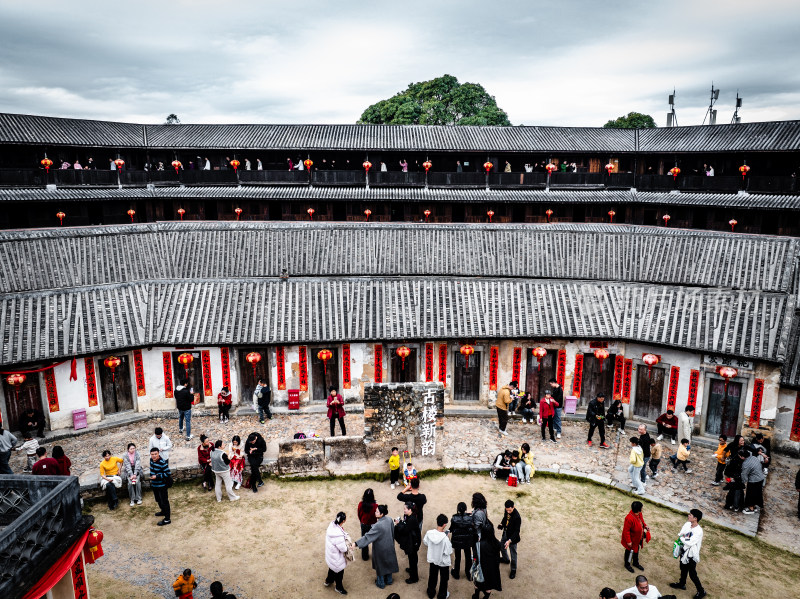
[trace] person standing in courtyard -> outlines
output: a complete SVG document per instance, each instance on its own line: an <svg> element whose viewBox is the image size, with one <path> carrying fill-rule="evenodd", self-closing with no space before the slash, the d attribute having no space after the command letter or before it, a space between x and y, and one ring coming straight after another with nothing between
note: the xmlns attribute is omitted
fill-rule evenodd
<svg viewBox="0 0 800 599"><path fill-rule="evenodd" d="M150 464L149 469L151 485L156 502L159 507L159 511L154 515L163 519L156 524L159 526L163 526L171 524L171 508L168 496L168 487L171 486L171 472L167 464L160 456L158 449L154 448L150 450Z"/></svg>
<svg viewBox="0 0 800 599"><path fill-rule="evenodd" d="M632 596L638 599L659 599L662 595L655 586L649 584L647 578L643 575L638 575L635 580L635 586L610 596L619 599L623 599L628 596ZM601 595L601 598L609 595Z"/></svg>
<svg viewBox="0 0 800 599"><path fill-rule="evenodd" d="M428 548L427 553L427 560L429 564L429 576L426 595L430 598L445 599L449 596L448 587L451 556L453 549L450 539L446 530L448 519L445 514L438 514L436 521L436 528L428 531L425 535L423 542ZM437 578L439 587L437 594Z"/></svg>
<svg viewBox="0 0 800 599"><path fill-rule="evenodd" d="M643 465L640 474L641 482L645 485L647 478L647 474L646 474L648 463L651 458L651 443L652 439L647 430L647 426L641 423L638 427L639 446L642 450L643 456Z"/></svg>
<svg viewBox="0 0 800 599"><path fill-rule="evenodd" d="M403 508L403 517L395 520L394 533L394 537L400 547L407 556L409 565L406 570L410 576L404 581L408 584L413 584L419 582L418 565L418 553L421 543L421 533L419 523L414 513L414 504L410 502L406 502Z"/></svg>
<svg viewBox="0 0 800 599"><path fill-rule="evenodd" d="M550 439L553 443L558 443L554 435L554 428L553 421L555 413L555 403L552 397L552 393L550 389L546 389L544 397L539 402L539 416L541 423L541 433L542 441L546 441L546 430L549 431Z"/></svg>
<svg viewBox="0 0 800 599"><path fill-rule="evenodd" d="M249 481L252 492L257 494L258 488L264 485L260 473L260 468L263 462L264 453L266 452L266 443L263 437L258 432L254 432L249 435L245 445L244 452L248 459L251 472Z"/></svg>
<svg viewBox="0 0 800 599"><path fill-rule="evenodd" d="M129 443L122 463L122 474L127 482L127 485L131 507L142 504L142 479L144 476L140 455L134 443Z"/></svg>
<svg viewBox="0 0 800 599"><path fill-rule="evenodd" d="M495 405L498 417L498 430L501 435L507 435L506 429L508 420L508 412L511 402L511 396L512 392L516 392L518 385L518 381L512 381L507 385L503 386L498 393Z"/></svg>
<svg viewBox="0 0 800 599"><path fill-rule="evenodd" d="M639 501L634 501L631 505L631 510L626 516L623 525L621 543L624 548L624 568L633 574L634 567L640 570L644 570L639 561L639 551L643 546L647 536L649 529L644 521L642 512L643 504Z"/></svg>
<svg viewBox="0 0 800 599"><path fill-rule="evenodd" d="M31 472L33 464L36 462L37 458L36 452L39 447L39 443L37 439L33 437L33 433L27 431L23 436L25 441L19 446L15 448L15 451L21 452L25 452L26 459L26 463L22 473Z"/></svg>
<svg viewBox="0 0 800 599"><path fill-rule="evenodd" d="M587 441L588 446L592 446L592 439L595 429L598 428L601 443L600 448L609 448L605 441L605 408L604 404L605 398L604 394L599 393L594 400L590 401L587 408L586 419L589 424L589 429Z"/></svg>
<svg viewBox="0 0 800 599"><path fill-rule="evenodd" d="M211 491L214 481L214 476L211 467L211 459L210 454L213 449L213 445L206 435L204 433L199 437L201 442L197 449L198 458L198 462L203 471L202 482L202 487L207 491Z"/></svg>
<svg viewBox="0 0 800 599"><path fill-rule="evenodd" d="M17 438L11 433L3 428L2 422L0 419L0 474L10 475L14 473L9 464L12 449L17 442ZM31 464L28 468L32 467Z"/></svg>
<svg viewBox="0 0 800 599"><path fill-rule="evenodd" d="M666 413L660 415L656 420L658 431L658 441L662 440L665 435L669 437L673 445L676 444L678 425L678 417L674 415L674 410L668 409Z"/></svg>
<svg viewBox="0 0 800 599"><path fill-rule="evenodd" d="M663 449L659 441L651 438L650 443L651 458L649 462L649 466L652 478L658 478L658 469L662 456Z"/></svg>
<svg viewBox="0 0 800 599"><path fill-rule="evenodd" d="M229 456L222 450L223 440L217 440L210 455L210 467L215 477L215 493L217 502L221 502L222 498L222 486L224 485L227 494L230 501L237 501L241 498L233 492L233 485L230 474L230 461Z"/></svg>
<svg viewBox="0 0 800 599"><path fill-rule="evenodd" d="M344 404L344 400L342 396L338 394L336 387L331 387L329 391L330 391L326 404L328 409L327 414L330 426L330 435L331 437L335 436L335 423L338 419L342 436L346 436L346 430L344 420L345 415Z"/></svg>
<svg viewBox="0 0 800 599"><path fill-rule="evenodd" d="M381 503L376 510L376 522L368 532L355 543L355 547L362 548L372 544L372 566L376 573L375 585L382 590L387 585L393 584L392 574L399 572L399 568L394 545L394 523L388 516L388 507Z"/></svg>
<svg viewBox="0 0 800 599"><path fill-rule="evenodd" d="M471 580L470 573L470 569L472 562L472 549L477 539L473 525L472 515L466 512L468 506L463 502L459 502L457 506L457 513L452 516L451 521L451 542L455 557L453 568L450 573L455 580L460 578L459 572L461 564L461 557L463 552L464 558L464 569L467 580Z"/></svg>
<svg viewBox="0 0 800 599"><path fill-rule="evenodd" d="M217 398L218 402L218 416L220 422L229 422L229 413L232 402L232 395L227 386L223 386Z"/></svg>
<svg viewBox="0 0 800 599"><path fill-rule="evenodd" d="M259 377L258 382L253 394L253 400L254 408L258 413L259 423L264 424L265 422L265 417L272 420L272 415L270 410L271 390L267 384L265 379Z"/></svg>
<svg viewBox="0 0 800 599"><path fill-rule="evenodd" d="M40 446L36 451L37 459L32 468L32 475L51 476L56 476L60 475L60 471L58 463L54 458L47 456L47 451L45 447Z"/></svg>
<svg viewBox="0 0 800 599"><path fill-rule="evenodd" d="M326 587L335 582L335 591L340 594L346 595L347 593L343 586L343 576L347 563L347 559L346 555L350 548L350 542L348 534L344 531L343 526L346 521L346 515L343 511L336 514L336 519L329 524L326 532L325 551L325 560L328 567L328 573L324 583Z"/></svg>
<svg viewBox="0 0 800 599"><path fill-rule="evenodd" d="M181 599L193 599L193 590L198 586L195 578L190 569L185 569L183 572L172 585L175 592L175 595Z"/></svg>
<svg viewBox="0 0 800 599"><path fill-rule="evenodd" d="M361 535L364 536L377 521L375 513L377 508L377 503L374 497L374 493L371 488L367 488L364 492L362 498L357 507L357 513L360 525ZM366 547L361 550L363 561L369 561L369 549Z"/></svg>
<svg viewBox="0 0 800 599"><path fill-rule="evenodd" d="M61 476L71 476L71 466L72 464L70 458L65 453L62 446L58 445L55 445L52 450L52 457L58 462L59 468L59 472Z"/></svg>
<svg viewBox="0 0 800 599"><path fill-rule="evenodd" d="M421 532L424 515L424 507L427 502L427 498L425 494L419 492L420 482L420 478L413 478L407 486L397 495L397 499L404 503L411 502L414 506L415 515L418 520L420 532Z"/></svg>
<svg viewBox="0 0 800 599"><path fill-rule="evenodd" d="M494 530L494 525L487 518L480 534L480 540L476 546L476 556L484 578L483 582L473 581L476 589L472 597L475 599L489 599L492 590L502 591L500 572L499 566L500 562L500 552L501 544L497 539ZM480 598L480 592L484 592L482 598Z"/></svg>
<svg viewBox="0 0 800 599"><path fill-rule="evenodd" d="M192 407L194 399L191 391L188 385L188 379L183 379L175 389L174 394L176 403L176 407L179 412L179 433L183 434L185 421L186 438L187 442L193 438L191 434L191 423Z"/></svg>
<svg viewBox="0 0 800 599"><path fill-rule="evenodd" d="M693 427L693 419L695 415L695 407L690 405L679 415L678 420L677 439L688 439L689 443L691 442Z"/></svg>
<svg viewBox="0 0 800 599"><path fill-rule="evenodd" d="M714 486L719 486L723 478L724 472L727 462L726 458L727 444L727 435L719 435L718 447L714 454L716 461L716 468L714 481L710 484Z"/></svg>
<svg viewBox="0 0 800 599"><path fill-rule="evenodd" d="M645 492L645 487L641 480L641 473L644 463L642 450L640 446L638 437L631 437L630 440L631 449L629 461L630 463L628 470L630 477L632 486L636 495L643 495Z"/></svg>
<svg viewBox="0 0 800 599"><path fill-rule="evenodd" d="M230 459L230 464L229 466L231 479L234 484L234 489L240 489L243 481L243 472L245 464L245 456L239 435L234 435L228 447L227 453Z"/></svg>
<svg viewBox="0 0 800 599"><path fill-rule="evenodd" d="M154 435L150 437L148 450L155 448L159 450L159 454L164 461L168 464L171 449L173 445L170 439L163 431L162 427L156 427L154 431Z"/></svg>
<svg viewBox="0 0 800 599"><path fill-rule="evenodd" d="M556 438L560 440L562 433L562 415L564 404L564 400L563 389L556 379L550 378L549 382L554 403L554 415L553 424L556 434Z"/></svg>
<svg viewBox="0 0 800 599"><path fill-rule="evenodd" d="M501 548L501 557L500 562L504 564L510 564L510 571L509 578L514 579L516 575L517 565L517 545L520 541L521 517L519 513L514 506L514 502L510 499L505 501L505 514L498 528L503 531L500 542Z"/></svg>
<svg viewBox="0 0 800 599"><path fill-rule="evenodd" d="M488 520L487 508L488 509L487 501L484 494L475 492L472 496L471 502L473 526L477 539L480 540L485 524Z"/></svg>
<svg viewBox="0 0 800 599"><path fill-rule="evenodd" d="M742 465L742 482L746 484L746 489L744 502L745 508L742 510L744 514L754 514L757 509L763 508L763 487L765 476L761 462L757 456L750 454L744 461Z"/></svg>
<svg viewBox="0 0 800 599"><path fill-rule="evenodd" d="M102 452L103 459L100 464L100 486L105 492L109 510L114 510L118 505L117 489L122 487L122 479L120 475L120 466L123 462L122 458L116 457L107 449Z"/></svg>
<svg viewBox="0 0 800 599"><path fill-rule="evenodd" d="M681 549L681 555L679 559L680 567L680 580L675 583L670 583L670 587L686 591L686 582L687 576L691 579L697 589L693 599L701 599L707 595L696 571L696 567L700 560L700 554L703 538L703 529L699 524L704 514L698 509L691 509L688 517L679 534L679 539L682 544Z"/></svg>

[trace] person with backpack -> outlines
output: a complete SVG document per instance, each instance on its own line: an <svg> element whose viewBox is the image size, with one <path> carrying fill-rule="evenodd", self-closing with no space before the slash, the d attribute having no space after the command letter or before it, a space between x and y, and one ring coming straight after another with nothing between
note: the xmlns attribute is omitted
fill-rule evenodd
<svg viewBox="0 0 800 599"><path fill-rule="evenodd" d="M421 542L421 535L419 522L415 515L415 505L411 502L405 502L403 509L403 517L395 519L394 536L401 549L406 553L409 563L407 570L409 577L404 581L408 584L412 584L419 581L418 568L418 553Z"/></svg>
<svg viewBox="0 0 800 599"><path fill-rule="evenodd" d="M476 589L472 597L473 599L489 599L492 590L502 591L499 565L501 544L496 537L494 530L494 526L491 521L487 519L480 532L480 540L476 546L476 560L481 570L483 581L473 580ZM480 598L480 592L484 592L482 598Z"/></svg>
<svg viewBox="0 0 800 599"><path fill-rule="evenodd" d="M457 513L452 516L450 529L451 533L451 541L455 557L453 567L450 572L451 576L457 580L460 578L459 572L461 564L461 557L463 552L464 560L464 569L466 578L471 581L470 570L472 562L472 548L477 540L477 536L474 529L472 515L466 512L468 506L463 502L459 502L457 506Z"/></svg>
<svg viewBox="0 0 800 599"><path fill-rule="evenodd" d="M258 382L253 394L254 410L258 411L259 422L263 425L265 422L265 417L272 420L272 415L270 410L271 390L263 378L259 378Z"/></svg>

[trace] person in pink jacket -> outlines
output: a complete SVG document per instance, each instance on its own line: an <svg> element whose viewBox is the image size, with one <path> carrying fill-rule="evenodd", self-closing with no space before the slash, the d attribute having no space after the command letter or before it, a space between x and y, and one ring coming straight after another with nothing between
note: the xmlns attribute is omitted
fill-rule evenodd
<svg viewBox="0 0 800 599"><path fill-rule="evenodd" d="M551 390L547 389L544 396L539 403L539 415L541 422L541 429L542 441L546 441L546 430L549 430L550 439L553 443L557 443L554 433L554 424L553 424L557 402L553 399Z"/></svg>
<svg viewBox="0 0 800 599"><path fill-rule="evenodd" d="M346 430L344 420L345 413L344 406L344 398L338 394L336 387L330 387L330 394L327 399L327 408L328 406L327 416L330 422L330 436L335 436L335 423L337 418L340 426L342 435L346 436Z"/></svg>
<svg viewBox="0 0 800 599"><path fill-rule="evenodd" d="M325 553L325 559L329 569L324 584L329 587L331 583L335 583L335 590L340 594L348 594L343 585L343 576L347 561L346 553L350 547L350 540L348 534L344 531L343 526L346 520L346 514L343 512L339 512L334 521L329 524L326 534Z"/></svg>

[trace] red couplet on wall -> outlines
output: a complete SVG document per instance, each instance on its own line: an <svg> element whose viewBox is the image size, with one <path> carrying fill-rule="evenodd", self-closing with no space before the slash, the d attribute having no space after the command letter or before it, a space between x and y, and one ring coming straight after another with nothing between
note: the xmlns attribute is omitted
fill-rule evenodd
<svg viewBox="0 0 800 599"><path fill-rule="evenodd" d="M137 396L141 397L146 395L145 376L144 378L142 351L140 350L134 350L133 352L134 366L135 378L137 390Z"/></svg>
<svg viewBox="0 0 800 599"><path fill-rule="evenodd" d="M285 363L285 348L282 346L276 346L276 360L277 376L278 390L286 390Z"/></svg>
<svg viewBox="0 0 800 599"><path fill-rule="evenodd" d="M434 347L433 343L425 343L425 382L432 382L434 379Z"/></svg>
<svg viewBox="0 0 800 599"><path fill-rule="evenodd" d="M575 360L575 365L573 379L573 390L572 395L580 398L581 393L582 373L583 369L584 355L581 353L577 353Z"/></svg>
<svg viewBox="0 0 800 599"><path fill-rule="evenodd" d="M222 384L230 390L231 386L230 373L230 359L229 348L223 346L220 350L221 359L222 379Z"/></svg>
<svg viewBox="0 0 800 599"><path fill-rule="evenodd" d="M566 360L566 350L558 350L557 361L557 366L556 379L559 385L563 388L565 382Z"/></svg>
<svg viewBox="0 0 800 599"><path fill-rule="evenodd" d="M760 416L762 407L763 395L765 381L762 379L755 379L754 384L753 397L750 414L749 425L752 428L758 428L760 421Z"/></svg>
<svg viewBox="0 0 800 599"><path fill-rule="evenodd" d="M172 367L171 358L171 352L163 352L162 358L164 378L165 398L174 398L173 387Z"/></svg>
<svg viewBox="0 0 800 599"><path fill-rule="evenodd" d="M201 352L201 357L202 373L204 392L204 397L213 397L211 370L210 352L206 350Z"/></svg>
<svg viewBox="0 0 800 599"><path fill-rule="evenodd" d="M92 358L84 358L84 362L86 379L86 383L88 399L88 406L93 407L98 405L98 398L95 373L94 362Z"/></svg>
<svg viewBox="0 0 800 599"><path fill-rule="evenodd" d="M613 383L613 400L622 400L623 379L624 369L624 356L620 354L615 356L614 376Z"/></svg>
<svg viewBox="0 0 800 599"><path fill-rule="evenodd" d="M521 363L522 347L513 347L512 372L512 380L519 381L521 367Z"/></svg>
<svg viewBox="0 0 800 599"><path fill-rule="evenodd" d="M792 424L790 432L790 440L794 442L800 442L800 391L797 392L796 400L793 417Z"/></svg>
<svg viewBox="0 0 800 599"><path fill-rule="evenodd" d="M447 344L439 344L439 357L438 361L439 369L439 380L442 384L446 386L447 374Z"/></svg>
<svg viewBox="0 0 800 599"><path fill-rule="evenodd" d="M342 369L343 389L351 389L351 369L350 344L342 344Z"/></svg>
<svg viewBox="0 0 800 599"><path fill-rule="evenodd" d="M699 383L700 374L699 370L692 369L690 372L690 376L689 391L687 401L687 407L689 406L696 407L697 398Z"/></svg>
<svg viewBox="0 0 800 599"><path fill-rule="evenodd" d="M299 349L299 383L300 391L308 391L308 382L307 359L307 346L300 346Z"/></svg>
<svg viewBox="0 0 800 599"><path fill-rule="evenodd" d="M672 366L670 370L670 378L668 392L668 409L672 409L674 412L677 399L677 394L679 381L680 367L676 366Z"/></svg>
<svg viewBox="0 0 800 599"><path fill-rule="evenodd" d="M376 383L382 383L383 373L383 349L381 344L376 344L374 347L374 378Z"/></svg>
<svg viewBox="0 0 800 599"><path fill-rule="evenodd" d="M497 390L498 382L499 352L499 346L490 346L489 365L489 389L495 391Z"/></svg>
<svg viewBox="0 0 800 599"><path fill-rule="evenodd" d="M49 410L51 413L60 411L53 367L44 371L43 375L44 375Z"/></svg>
<svg viewBox="0 0 800 599"><path fill-rule="evenodd" d="M633 360L631 359L625 359L624 364L622 398L622 402L628 404L630 403Z"/></svg>

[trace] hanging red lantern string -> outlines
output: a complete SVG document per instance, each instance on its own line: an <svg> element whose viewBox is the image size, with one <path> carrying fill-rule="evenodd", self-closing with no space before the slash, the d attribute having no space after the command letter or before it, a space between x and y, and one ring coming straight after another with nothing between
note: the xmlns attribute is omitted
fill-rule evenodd
<svg viewBox="0 0 800 599"><path fill-rule="evenodd" d="M115 356L111 356L106 358L103 362L105 366L111 370L112 376L112 383L115 379L115 370L121 363L121 359Z"/></svg>
<svg viewBox="0 0 800 599"><path fill-rule="evenodd" d="M122 170L123 166L125 165L125 161L120 158L117 158L114 162L114 163L117 168L117 170Z"/></svg>
<svg viewBox="0 0 800 599"><path fill-rule="evenodd" d="M313 162L311 159L306 159L303 163L306 168L307 171L311 171L311 169L314 163Z"/></svg>
<svg viewBox="0 0 800 599"><path fill-rule="evenodd" d="M262 357L261 353L255 352L249 352L245 357L246 361L252 365L253 370L253 374L254 380L256 377L256 372L257 364L261 361Z"/></svg>
<svg viewBox="0 0 800 599"><path fill-rule="evenodd" d="M425 219L425 223L429 222L429 218L431 214L431 211L427 209L423 211L423 212Z"/></svg>
<svg viewBox="0 0 800 599"><path fill-rule="evenodd" d="M64 219L66 215L63 211L59 211L56 215L60 222L60 226L63 226L63 219Z"/></svg>
<svg viewBox="0 0 800 599"><path fill-rule="evenodd" d="M186 212L186 210L182 208L179 208L177 211L180 217L180 220L183 221L183 218Z"/></svg>
<svg viewBox="0 0 800 599"><path fill-rule="evenodd" d="M309 208L308 207L307 212L310 218L310 220L313 220L313 216L315 212L315 209L313 208Z"/></svg>
<svg viewBox="0 0 800 599"><path fill-rule="evenodd" d="M396 349L396 353L401 359L401 370L404 370L405 360L409 356L411 352L410 348L405 346L401 346Z"/></svg>
<svg viewBox="0 0 800 599"><path fill-rule="evenodd" d="M171 165L175 170L177 175L178 173L179 175L179 171L182 167L182 163L176 159L177 160L172 161Z"/></svg>
<svg viewBox="0 0 800 599"><path fill-rule="evenodd" d="M53 161L46 157L40 161L41 165L45 168L46 172L50 173L49 172L49 170L53 163Z"/></svg>
<svg viewBox="0 0 800 599"><path fill-rule="evenodd" d="M554 213L553 210L549 209L544 213L546 214L547 222L550 223L551 217L553 214Z"/></svg>
<svg viewBox="0 0 800 599"><path fill-rule="evenodd" d="M742 179L744 180L746 176L749 172L751 170L751 166L750 168L746 163L739 167L739 170L742 175Z"/></svg>
<svg viewBox="0 0 800 599"><path fill-rule="evenodd" d="M136 211L132 209L128 209L127 213L131 220L131 223L135 222L134 221L134 217L136 213Z"/></svg>
<svg viewBox="0 0 800 599"><path fill-rule="evenodd" d="M547 353L546 349L542 347L537 347L532 351L533 355L537 358L537 371L540 371L541 365L543 359Z"/></svg>
<svg viewBox="0 0 800 599"><path fill-rule="evenodd" d="M237 171L241 163L237 159L233 159L230 163L231 166L233 167L234 171Z"/></svg>
<svg viewBox="0 0 800 599"><path fill-rule="evenodd" d="M183 353L178 356L178 362L184 367L185 377L188 378L189 368L190 364L193 362L193 358L192 354L188 353Z"/></svg>
<svg viewBox="0 0 800 599"><path fill-rule="evenodd" d="M101 544L104 537L103 533L99 530L93 527L92 527L86 539L84 547L84 558L86 562L91 564L104 555L103 549Z"/></svg>
<svg viewBox="0 0 800 599"><path fill-rule="evenodd" d="M465 358L465 369L469 369L469 356L474 354L474 348L470 345L464 345L460 347L460 352Z"/></svg>
<svg viewBox="0 0 800 599"><path fill-rule="evenodd" d="M718 374L724 378L725 382L724 393L727 394L729 380L737 376L738 374L738 370L732 367L725 366L718 369Z"/></svg>
<svg viewBox="0 0 800 599"><path fill-rule="evenodd" d="M615 168L615 165L611 163L607 163L604 168L608 172L606 173L610 176L613 172Z"/></svg>
<svg viewBox="0 0 800 599"><path fill-rule="evenodd" d="M603 369L604 360L608 358L609 354L608 350L604 349L595 349L594 354L595 358L599 360L600 364L600 373Z"/></svg>
<svg viewBox="0 0 800 599"><path fill-rule="evenodd" d="M431 161L427 160L422 164L422 165L427 173L430 169L432 166L432 165Z"/></svg>
<svg viewBox="0 0 800 599"><path fill-rule="evenodd" d="M240 216L242 212L242 209L238 207L234 209L234 211L236 215L236 220L238 221L240 220Z"/></svg>
<svg viewBox="0 0 800 599"><path fill-rule="evenodd" d="M489 171L490 172L493 167L494 166L492 162L488 161L483 164L483 167L488 175Z"/></svg>
<svg viewBox="0 0 800 599"><path fill-rule="evenodd" d="M372 163L370 161L366 160L362 163L362 165L363 167L367 173L368 173L371 167L372 167Z"/></svg>
<svg viewBox="0 0 800 599"><path fill-rule="evenodd" d="M642 360L648 367L648 378L651 378L652 367L659 363L661 359L657 355L653 354L646 354L642 356Z"/></svg>
<svg viewBox="0 0 800 599"><path fill-rule="evenodd" d="M551 162L549 162L545 167L548 173L548 176L552 174L553 172L557 170L557 166Z"/></svg>
<svg viewBox="0 0 800 599"><path fill-rule="evenodd" d="M491 224L494 214L495 216L495 212L492 210L488 210L487 213L488 219L489 217L489 221Z"/></svg>
<svg viewBox="0 0 800 599"><path fill-rule="evenodd" d="M608 211L609 219L610 217L610 222L613 223L613 219L616 214L616 213L613 209Z"/></svg>
<svg viewBox="0 0 800 599"><path fill-rule="evenodd" d="M327 375L327 363L333 356L332 352L328 349L324 349L317 352L317 357L323 362L324 370L324 374Z"/></svg>
<svg viewBox="0 0 800 599"><path fill-rule="evenodd" d="M372 212L370 209L365 209L364 212L365 218L366 216L366 221L368 222Z"/></svg>
<svg viewBox="0 0 800 599"><path fill-rule="evenodd" d="M662 216L663 222L664 220L665 227L668 227L669 223L670 219L671 221L671 216L668 214L666 214Z"/></svg>
<svg viewBox="0 0 800 599"><path fill-rule="evenodd" d="M680 173L681 169L676 166L675 166L668 171L669 174L673 175L673 177L675 180Z"/></svg>
<svg viewBox="0 0 800 599"><path fill-rule="evenodd" d="M735 219L731 219L728 223L729 224L731 228L731 232L734 232L735 227L738 223L739 222Z"/></svg>
<svg viewBox="0 0 800 599"><path fill-rule="evenodd" d="M25 374L18 373L14 373L7 376L6 380L9 385L13 387L19 387L24 383L27 378Z"/></svg>

